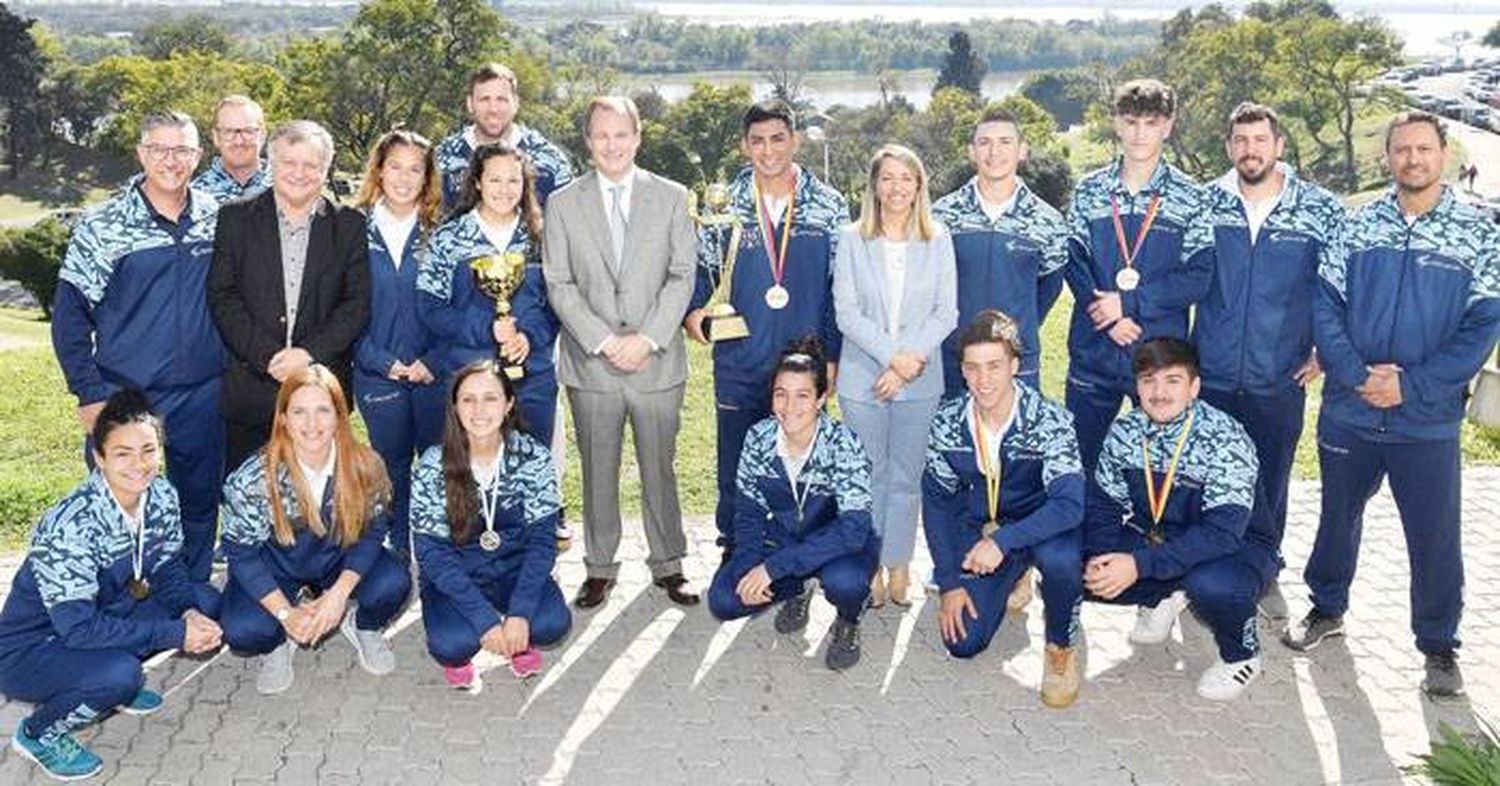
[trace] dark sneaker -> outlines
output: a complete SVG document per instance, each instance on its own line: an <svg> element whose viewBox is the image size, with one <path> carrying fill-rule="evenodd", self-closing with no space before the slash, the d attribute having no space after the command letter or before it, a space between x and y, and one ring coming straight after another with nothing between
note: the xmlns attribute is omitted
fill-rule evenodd
<svg viewBox="0 0 1500 786"><path fill-rule="evenodd" d="M1289 616L1288 605L1280 589L1279 584L1273 581L1268 587L1258 603L1258 610L1261 616L1270 622L1279 624L1285 622Z"/></svg>
<svg viewBox="0 0 1500 786"><path fill-rule="evenodd" d="M79 743L71 734L65 733L53 736L45 741L29 736L24 721L19 723L12 739L11 747L20 755L36 763L52 778L63 781L79 780L91 777L102 770L102 759Z"/></svg>
<svg viewBox="0 0 1500 786"><path fill-rule="evenodd" d="M148 715L160 709L163 704L163 697L157 692L143 688L136 695L129 703L120 707L120 711L126 714L140 716Z"/></svg>
<svg viewBox="0 0 1500 786"><path fill-rule="evenodd" d="M858 623L836 618L832 628L831 639L825 655L825 663L830 670L839 671L852 667L859 661L861 655Z"/></svg>
<svg viewBox="0 0 1500 786"><path fill-rule="evenodd" d="M1425 659L1425 676L1421 685L1422 689L1429 697L1440 698L1461 696L1464 692L1464 683L1457 661L1457 654L1450 650L1445 652L1427 653Z"/></svg>
<svg viewBox="0 0 1500 786"><path fill-rule="evenodd" d="M1281 636L1282 643L1293 650L1304 652L1312 649L1328 638L1334 636L1342 636L1344 632L1342 617L1325 615L1314 606L1301 621L1287 628Z"/></svg>
<svg viewBox="0 0 1500 786"><path fill-rule="evenodd" d="M799 595L784 601L774 620L774 626L777 633L790 634L803 630L808 622L811 593L805 591Z"/></svg>

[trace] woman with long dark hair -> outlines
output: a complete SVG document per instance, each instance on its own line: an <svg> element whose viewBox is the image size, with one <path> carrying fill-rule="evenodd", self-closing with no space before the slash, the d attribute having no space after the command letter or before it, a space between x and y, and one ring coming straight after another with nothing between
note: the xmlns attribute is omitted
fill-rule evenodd
<svg viewBox="0 0 1500 786"><path fill-rule="evenodd" d="M91 430L95 468L79 487L43 515L0 614L0 694L37 705L17 726L11 747L61 781L86 778L103 768L99 757L72 738L71 731L117 709L127 714L146 715L160 708L164 699L144 686L142 661L156 651L175 648L197 655L220 647L219 595L209 584L191 582L182 556L183 535L177 491L160 473L164 451L161 420L142 393L128 389L109 396Z"/></svg>
<svg viewBox="0 0 1500 786"><path fill-rule="evenodd" d="M330 370L315 364L292 373L279 388L270 441L226 480L223 545L230 565L223 612L224 638L236 651L263 655L255 687L262 694L277 694L292 686L292 657L298 646L312 646L337 628L354 647L363 670L380 676L394 670L394 656L381 632L409 596L411 579L406 568L382 546L389 525L391 486L379 455L355 439L342 387Z"/></svg>
<svg viewBox="0 0 1500 786"><path fill-rule="evenodd" d="M535 648L560 641L571 627L571 615L552 573L558 551L554 537L561 501L548 447L521 430L513 383L493 359L472 363L458 372L451 389L443 445L426 450L414 471L412 517L415 551L420 568L420 590L429 651L443 667L447 681L457 688L477 687L472 658L481 648L509 659L516 676L526 677L540 669L541 658Z"/></svg>
<svg viewBox="0 0 1500 786"><path fill-rule="evenodd" d="M554 350L560 324L550 306L541 267L542 217L536 195L535 172L528 158L520 151L502 142L479 145L464 177L457 205L434 234L418 278L418 315L444 349L439 374L449 387L457 371L478 360L495 359L522 369L522 376L516 381L517 403L532 435L544 445L552 446L558 391L554 367ZM497 318L495 297L478 287L472 265L478 259L515 254L524 260L524 275L518 289L509 296L511 315ZM566 549L570 534L559 519L558 544Z"/></svg>

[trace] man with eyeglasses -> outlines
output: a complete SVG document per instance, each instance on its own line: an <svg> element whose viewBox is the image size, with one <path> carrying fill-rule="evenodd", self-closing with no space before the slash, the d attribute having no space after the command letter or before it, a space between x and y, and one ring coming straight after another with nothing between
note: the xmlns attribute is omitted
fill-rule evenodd
<svg viewBox="0 0 1500 786"><path fill-rule="evenodd" d="M220 203L251 198L258 195L269 187L271 182L268 166L260 155L265 139L264 113L262 107L248 96L233 94L221 99L215 107L213 134L214 145L219 154L211 162L209 166L193 180L193 186L209 192Z"/></svg>
<svg viewBox="0 0 1500 786"><path fill-rule="evenodd" d="M148 115L143 121L137 155L142 169L117 196L89 211L75 227L62 262L52 315L52 340L70 392L78 398L78 416L87 435L110 394L127 387L142 390L164 421L168 476L180 495L185 559L192 579L204 582L209 576L225 449L225 431L217 403L226 356L221 338L207 308L206 285L220 204L208 193L189 186L201 155L197 128L187 115L169 111Z"/></svg>

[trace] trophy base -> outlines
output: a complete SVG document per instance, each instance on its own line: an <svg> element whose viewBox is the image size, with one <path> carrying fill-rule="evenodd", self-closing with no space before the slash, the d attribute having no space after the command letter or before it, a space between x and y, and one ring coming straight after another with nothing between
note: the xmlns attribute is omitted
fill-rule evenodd
<svg viewBox="0 0 1500 786"><path fill-rule="evenodd" d="M739 314L729 314L727 315L710 315L705 317L702 324L702 328L705 338L711 342L741 339L748 337L750 333L747 322L744 316Z"/></svg>
<svg viewBox="0 0 1500 786"><path fill-rule="evenodd" d="M506 377L513 381L520 381L526 377L524 366L520 365L512 365L506 364L502 360L502 369Z"/></svg>

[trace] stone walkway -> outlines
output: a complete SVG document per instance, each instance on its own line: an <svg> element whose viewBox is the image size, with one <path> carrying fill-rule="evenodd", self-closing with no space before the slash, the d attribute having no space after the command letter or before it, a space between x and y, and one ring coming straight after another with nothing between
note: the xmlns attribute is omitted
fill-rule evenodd
<svg viewBox="0 0 1500 786"><path fill-rule="evenodd" d="M1463 656L1470 698L1437 704L1420 695L1421 661L1408 635L1408 571L1399 525L1385 491L1372 504L1346 638L1333 640L1309 656L1292 656L1263 625L1267 672L1244 699L1226 706L1203 701L1194 694L1195 678L1214 659L1211 636L1190 615L1166 646L1136 648L1126 642L1132 610L1085 605L1086 683L1078 704L1066 711L1048 711L1038 702L1042 632L1039 598L1023 617L1009 619L989 651L970 663L950 660L937 640L934 602L918 597L908 610L890 606L865 617L863 662L847 673L831 674L822 665L821 643L834 612L819 599L806 635L779 637L767 617L721 626L702 607L683 611L648 584L638 530L626 542L621 584L606 607L576 618L569 640L547 655L544 674L520 683L498 662L484 661L486 687L478 696L451 691L425 652L418 613L410 610L392 634L400 665L392 676L376 679L355 668L350 648L338 637L296 658L297 682L287 694L268 698L255 694L253 662L227 653L205 661L171 656L149 667L148 683L168 695L165 709L151 718L114 717L80 735L107 760L101 780L119 784L636 783L1012 783L1016 784L1397 783L1440 720L1473 729L1476 716L1500 722L1500 534L1500 469L1477 468L1465 474L1465 536L1468 584ZM1303 482L1294 487L1286 556L1295 569L1304 564L1316 523L1318 488ZM690 578L701 588L716 560L709 523L693 521ZM0 784L41 782L34 768L9 751L0 755ZM561 580L569 596L583 577L577 548L560 560ZM1282 575L1295 616L1307 608L1298 569ZM7 734L26 708L0 704L0 730ZM13 555L0 563L7 581L19 559Z"/></svg>

